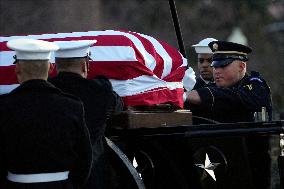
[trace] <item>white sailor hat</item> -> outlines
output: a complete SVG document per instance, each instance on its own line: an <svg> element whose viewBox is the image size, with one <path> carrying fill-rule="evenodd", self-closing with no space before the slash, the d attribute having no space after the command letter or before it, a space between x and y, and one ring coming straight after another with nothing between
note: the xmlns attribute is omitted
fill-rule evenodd
<svg viewBox="0 0 284 189"><path fill-rule="evenodd" d="M49 60L51 56L51 52L59 49L58 45L54 44L54 43L41 40L32 39L24 38L20 38L18 39L14 39L7 42L7 47L15 51L15 57L13 57L17 60Z"/></svg>
<svg viewBox="0 0 284 189"><path fill-rule="evenodd" d="M213 54L213 53L209 47L208 44L213 41L217 41L217 39L211 38L207 38L202 40L197 44L191 46L194 47L196 52L196 53L201 54Z"/></svg>
<svg viewBox="0 0 284 189"><path fill-rule="evenodd" d="M59 50L55 53L55 57L58 58L78 58L90 56L90 46L91 46L97 42L96 40L80 40L76 41L56 41L55 43L59 46Z"/></svg>

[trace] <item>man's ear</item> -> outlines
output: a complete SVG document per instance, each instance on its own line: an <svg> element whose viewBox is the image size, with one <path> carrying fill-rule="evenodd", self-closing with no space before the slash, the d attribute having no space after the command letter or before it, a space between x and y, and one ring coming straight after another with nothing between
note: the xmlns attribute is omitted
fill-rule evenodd
<svg viewBox="0 0 284 189"><path fill-rule="evenodd" d="M87 78L88 72L88 66L87 62L82 62L81 64L81 68L82 76L85 78Z"/></svg>
<svg viewBox="0 0 284 189"><path fill-rule="evenodd" d="M87 67L84 61L83 63L82 61L81 66L82 73L83 71L84 73L87 72Z"/></svg>
<svg viewBox="0 0 284 189"><path fill-rule="evenodd" d="M86 61L87 74L89 72L89 68L90 64L89 61Z"/></svg>
<svg viewBox="0 0 284 189"><path fill-rule="evenodd" d="M242 61L240 61L239 66L240 72L243 72L246 68L246 63Z"/></svg>
<svg viewBox="0 0 284 189"><path fill-rule="evenodd" d="M15 66L15 72L16 74L20 74L21 73L21 69L19 68L21 68L21 64L19 63L18 62Z"/></svg>
<svg viewBox="0 0 284 189"><path fill-rule="evenodd" d="M17 78L18 82L21 83L22 83L22 73L21 69L22 65L18 62L17 62L15 67L15 71Z"/></svg>

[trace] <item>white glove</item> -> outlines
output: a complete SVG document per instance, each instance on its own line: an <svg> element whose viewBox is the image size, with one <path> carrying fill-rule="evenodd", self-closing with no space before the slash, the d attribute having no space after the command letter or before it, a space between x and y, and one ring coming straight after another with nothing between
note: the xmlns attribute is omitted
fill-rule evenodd
<svg viewBox="0 0 284 189"><path fill-rule="evenodd" d="M194 70L190 67L185 71L185 73L182 81L183 83L184 88L188 91L192 90L196 82L196 78Z"/></svg>

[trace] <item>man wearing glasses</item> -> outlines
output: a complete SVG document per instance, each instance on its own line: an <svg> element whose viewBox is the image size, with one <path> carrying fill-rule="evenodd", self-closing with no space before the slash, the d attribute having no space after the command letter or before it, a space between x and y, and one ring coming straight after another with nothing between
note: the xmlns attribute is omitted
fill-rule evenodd
<svg viewBox="0 0 284 189"><path fill-rule="evenodd" d="M213 70L211 66L212 60L212 52L208 45L209 43L213 41L217 41L216 39L212 38L207 38L202 40L197 44L196 44L191 47L194 47L196 52L198 55L198 68L200 76L197 78L196 83L193 89L196 89L204 87L213 82Z"/></svg>

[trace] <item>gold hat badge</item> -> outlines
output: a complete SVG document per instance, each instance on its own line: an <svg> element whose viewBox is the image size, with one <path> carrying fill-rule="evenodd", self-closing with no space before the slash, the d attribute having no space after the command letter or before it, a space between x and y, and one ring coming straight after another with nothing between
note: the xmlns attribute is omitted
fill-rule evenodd
<svg viewBox="0 0 284 189"><path fill-rule="evenodd" d="M217 51L218 49L218 45L219 44L215 43L213 45L213 50Z"/></svg>

